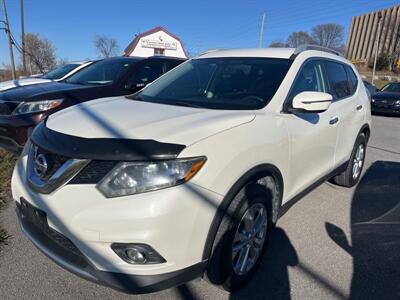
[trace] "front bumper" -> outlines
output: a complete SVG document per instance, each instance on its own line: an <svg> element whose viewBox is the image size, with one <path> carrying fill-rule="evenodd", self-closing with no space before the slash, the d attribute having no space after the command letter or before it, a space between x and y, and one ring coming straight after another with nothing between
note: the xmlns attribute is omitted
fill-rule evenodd
<svg viewBox="0 0 400 300"><path fill-rule="evenodd" d="M385 106L379 106L371 105L371 111L372 113L376 113L389 114L400 115L400 106L389 106L383 107Z"/></svg>
<svg viewBox="0 0 400 300"><path fill-rule="evenodd" d="M68 270L86 279L127 291L137 293L149 292L174 286L202 275L205 264L202 255L211 223L222 197L198 186L187 184L158 191L111 199L106 199L92 184L69 184L48 195L38 194L29 189L26 183L26 155L17 162L13 175L12 184L13 197L19 206L22 198L28 203L44 212L47 218L48 227L71 243L79 252L80 265L73 264L74 259L66 260L62 251L57 251L55 246L47 246L47 242L41 241L25 223L21 221L22 229L31 241L49 257ZM126 263L111 248L112 243L140 243L150 245L165 259L166 263L138 265ZM66 254L69 258L74 251L69 249Z"/></svg>
<svg viewBox="0 0 400 300"><path fill-rule="evenodd" d="M0 136L0 147L3 148L8 151L18 154L22 151L23 147L23 146L17 143L14 139L4 136Z"/></svg>
<svg viewBox="0 0 400 300"><path fill-rule="evenodd" d="M0 116L0 147L12 152L19 153L22 149L28 138L30 133L33 129L40 121L44 116L43 114L36 114L32 115Z"/></svg>
<svg viewBox="0 0 400 300"><path fill-rule="evenodd" d="M70 241L55 231L50 234L46 234L33 224L28 221L24 215L19 204L17 204L16 212L23 232L39 250L63 268L87 280L125 292L135 294L154 292L179 285L197 278L202 275L206 265L206 260L197 264L181 270L164 274L156 275L134 275L112 272L107 272L99 270L95 267L80 253L78 249L72 252L68 250L59 243L71 243L68 247L75 247Z"/></svg>

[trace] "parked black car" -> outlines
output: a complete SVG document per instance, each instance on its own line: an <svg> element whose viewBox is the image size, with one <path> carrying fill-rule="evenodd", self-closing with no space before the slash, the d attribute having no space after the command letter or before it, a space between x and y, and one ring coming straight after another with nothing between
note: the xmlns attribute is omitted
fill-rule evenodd
<svg viewBox="0 0 400 300"><path fill-rule="evenodd" d="M369 82L365 80L363 80L363 82L366 88L369 92L371 96L372 96L378 92L379 90L376 86Z"/></svg>
<svg viewBox="0 0 400 300"><path fill-rule="evenodd" d="M0 147L17 153L21 150L32 130L42 119L59 110L82 102L98 98L126 95L131 94L141 89L146 85L184 61L184 59L158 56L148 58L132 57L119 57L106 59L95 62L62 81L20 87L0 92Z"/></svg>
<svg viewBox="0 0 400 300"><path fill-rule="evenodd" d="M380 113L393 114L400 115L400 82L392 82L383 87L381 90L372 96L371 109L372 113Z"/></svg>

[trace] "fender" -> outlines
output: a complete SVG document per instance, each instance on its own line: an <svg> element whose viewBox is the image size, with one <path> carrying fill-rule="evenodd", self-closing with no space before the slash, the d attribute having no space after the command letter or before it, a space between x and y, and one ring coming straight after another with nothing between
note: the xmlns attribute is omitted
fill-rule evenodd
<svg viewBox="0 0 400 300"><path fill-rule="evenodd" d="M367 123L363 125L359 131L358 134L356 138L360 135L360 133L364 132L366 133L366 137L367 141L367 143L370 137L371 132L369 124L368 125Z"/></svg>
<svg viewBox="0 0 400 300"><path fill-rule="evenodd" d="M263 164L255 167L246 172L242 177L240 177L227 193L219 206L211 224L203 252L203 261L210 257L215 237L221 222L230 204L236 195L245 184L249 182L255 182L260 179L267 176L272 176L278 187L277 192L273 199L273 210L272 214L273 218L273 222L276 222L282 202L283 190L284 186L283 182L283 178L280 171L276 166L269 164Z"/></svg>

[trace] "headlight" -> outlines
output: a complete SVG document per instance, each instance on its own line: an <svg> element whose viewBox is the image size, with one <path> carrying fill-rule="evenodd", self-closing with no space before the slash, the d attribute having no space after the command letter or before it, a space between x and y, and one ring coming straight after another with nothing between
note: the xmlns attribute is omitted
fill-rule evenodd
<svg viewBox="0 0 400 300"><path fill-rule="evenodd" d="M397 100L395 103L395 105L400 105L400 100Z"/></svg>
<svg viewBox="0 0 400 300"><path fill-rule="evenodd" d="M62 99L59 99L55 100L47 100L31 102L21 102L14 111L13 114L14 115L33 113L42 112L47 111L61 105L61 104L63 100Z"/></svg>
<svg viewBox="0 0 400 300"><path fill-rule="evenodd" d="M371 100L373 104L375 101L376 100L372 98Z"/></svg>
<svg viewBox="0 0 400 300"><path fill-rule="evenodd" d="M152 191L174 186L188 181L199 171L206 161L206 157L196 157L198 158L179 159L167 161L153 162L124 162L120 163L112 170L98 183L96 187L107 198L117 197Z"/></svg>

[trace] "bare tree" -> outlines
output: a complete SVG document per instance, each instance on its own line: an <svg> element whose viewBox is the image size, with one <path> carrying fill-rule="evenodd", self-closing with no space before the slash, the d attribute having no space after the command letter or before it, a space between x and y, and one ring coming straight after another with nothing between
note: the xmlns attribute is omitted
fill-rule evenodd
<svg viewBox="0 0 400 300"><path fill-rule="evenodd" d="M59 58L57 61L57 65L58 67L63 66L69 63L70 62L68 58Z"/></svg>
<svg viewBox="0 0 400 300"><path fill-rule="evenodd" d="M288 47L292 47L295 48L301 45L308 44L315 44L315 42L311 36L308 33L303 31L298 31L300 32L293 32L288 38L286 43Z"/></svg>
<svg viewBox="0 0 400 300"><path fill-rule="evenodd" d="M270 49L271 48L283 48L287 47L287 44L285 43L281 40L275 40L273 41L269 44Z"/></svg>
<svg viewBox="0 0 400 300"><path fill-rule="evenodd" d="M312 30L311 34L316 43L320 46L340 50L344 48L344 27L340 25L332 23L327 24L323 24L315 26Z"/></svg>
<svg viewBox="0 0 400 300"><path fill-rule="evenodd" d="M96 35L94 42L96 49L100 56L101 57L105 58L115 56L117 55L118 49L119 47L117 42L116 39L108 37L104 35Z"/></svg>
<svg viewBox="0 0 400 300"><path fill-rule="evenodd" d="M54 68L56 64L55 49L54 45L50 41L45 38L40 37L37 33L25 33L25 49L28 65L30 69L31 74L40 72L41 73L50 69Z"/></svg>

